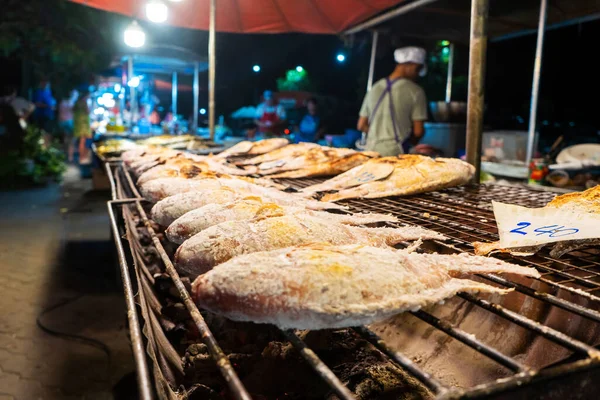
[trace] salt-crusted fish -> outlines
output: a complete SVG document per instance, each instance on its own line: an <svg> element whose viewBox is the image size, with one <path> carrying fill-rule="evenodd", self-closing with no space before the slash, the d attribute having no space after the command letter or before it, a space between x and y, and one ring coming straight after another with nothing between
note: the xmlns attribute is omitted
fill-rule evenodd
<svg viewBox="0 0 600 400"><path fill-rule="evenodd" d="M152 208L151 215L153 220L159 224L166 227L185 214L191 211L205 206L211 204L226 204L249 197L257 198L261 201L275 203L279 205L287 206L302 207L313 210L340 209L346 208L335 203L329 203L306 199L297 195L275 190L250 190L242 188L235 189L224 186L216 189L199 189L178 194L173 196L167 197L160 201Z"/></svg>
<svg viewBox="0 0 600 400"><path fill-rule="evenodd" d="M286 138L273 138L271 139L267 139L255 142L243 141L216 155L217 158L222 158L224 159L229 157L247 155L258 155L267 153L287 145L290 143Z"/></svg>
<svg viewBox="0 0 600 400"><path fill-rule="evenodd" d="M248 221L229 221L211 227L197 234L186 241L180 246L175 255L176 265L179 271L191 277L195 277L236 256L255 252L319 242L337 245L358 244L380 247L386 247L405 241L423 239L444 239L443 235L420 227L412 226L397 228L368 228L351 226L307 215L291 215L287 216Z"/></svg>
<svg viewBox="0 0 600 400"><path fill-rule="evenodd" d="M268 202L264 202L259 198L248 198L226 204L210 204L187 213L173 222L166 231L167 238L174 243L180 244L196 234L215 225L228 221L240 221L258 218L280 217L286 215L308 215L331 221L349 225L361 225L382 222L398 222L397 218L389 215L381 214L338 214L322 211L315 211L299 206L284 206Z"/></svg>
<svg viewBox="0 0 600 400"><path fill-rule="evenodd" d="M416 194L466 184L473 176L475 168L469 164L458 159L448 158L441 158L433 159L429 157L418 155L402 155L397 157L387 157L373 159L358 167L354 168L323 183L305 188L303 192L310 194L318 192L335 191L337 193L327 194L323 197L323 201L336 201L354 198L378 198L392 196Z"/></svg>
<svg viewBox="0 0 600 400"><path fill-rule="evenodd" d="M310 245L304 247L283 249L240 256L216 267L193 282L193 296L200 307L233 320L274 324L285 329L325 329L349 327L372 323L405 311L414 310L437 303L460 292L479 292L505 294L509 291L465 278L465 274L499 272L538 277L539 273L534 269L510 264L497 259L466 255L417 254L404 250L363 246L336 246Z"/></svg>

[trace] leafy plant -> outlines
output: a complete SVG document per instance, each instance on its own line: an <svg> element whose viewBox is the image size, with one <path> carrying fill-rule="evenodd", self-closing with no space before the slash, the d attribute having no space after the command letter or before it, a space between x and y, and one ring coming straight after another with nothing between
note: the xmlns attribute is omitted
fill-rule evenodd
<svg viewBox="0 0 600 400"><path fill-rule="evenodd" d="M47 143L44 139L44 132L40 129L30 124L27 129L20 148L12 151L0 158L0 180L3 186L13 187L31 184L40 184L45 183L51 180L60 181L66 169L65 156L55 145L55 143Z"/></svg>

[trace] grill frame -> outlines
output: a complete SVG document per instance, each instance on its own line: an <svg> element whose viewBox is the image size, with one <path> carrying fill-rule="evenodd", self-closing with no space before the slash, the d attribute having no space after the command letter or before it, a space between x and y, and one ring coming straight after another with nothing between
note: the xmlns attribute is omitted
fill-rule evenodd
<svg viewBox="0 0 600 400"><path fill-rule="evenodd" d="M550 380L561 381L578 374L595 373L600 375L600 351L559 332L497 305L471 295L459 294L463 299L531 330L580 354L583 358L565 364L539 370L533 370L472 337L467 333L424 311L411 312L415 316L514 372L510 378L500 379L465 389L448 387L422 369L406 356L388 347L384 341L366 327L356 327L354 332L366 339L401 368L407 371L435 393L437 399L492 397ZM464 251L472 252L472 244L467 238L474 232L480 234L473 239L497 240L490 200L498 200L493 192L500 189L482 185L454 189L403 198L345 201L352 211L393 212L404 222L423 226L445 234L451 239L448 243L439 242L435 243L452 252ZM143 221L169 275L175 284L191 317L202 334L203 340L221 372L232 396L237 399L250 399L249 395L209 329L178 275L145 213L142 199L128 171L119 163L106 163L113 200L109 202L109 208L135 206L135 211ZM591 278L596 279L595 272L562 261L558 264L566 266L567 272L550 266L557 262L542 253L538 261L531 262L520 257L503 255L509 262L536 267L543 275L539 280L544 283L600 304L600 282L590 281L587 276L579 277L569 272L574 271L592 272ZM521 293L599 323L600 314L596 311L495 275L481 275L481 277L502 286L511 287ZM292 331L284 331L284 335L339 398L346 399L354 398L333 373ZM501 190L502 201L532 207L542 206L553 197L552 193L521 188L507 197L507 190ZM464 219L480 218L479 227L461 225L447 216L448 211L454 211ZM278 180L297 189L323 181L315 179ZM140 386L148 385L150 381L142 376L147 367L140 366L141 355L135 354ZM131 270L124 258L120 259L122 273ZM424 204L431 208L433 215L423 215ZM117 226L116 214L111 213L111 225ZM128 304L128 314L138 312ZM555 281L556 277L567 277L567 281ZM134 353L140 352L140 346L134 346ZM600 261L591 264L595 269ZM459 211L449 208L452 204ZM576 287L583 285L587 290ZM441 197L448 203L441 203ZM396 208L390 210L390 203ZM448 234L449 230L457 235Z"/></svg>

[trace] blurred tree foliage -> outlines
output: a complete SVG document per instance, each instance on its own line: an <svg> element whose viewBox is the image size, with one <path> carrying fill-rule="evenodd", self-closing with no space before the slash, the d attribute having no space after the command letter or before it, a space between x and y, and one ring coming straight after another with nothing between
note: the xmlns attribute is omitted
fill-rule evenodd
<svg viewBox="0 0 600 400"><path fill-rule="evenodd" d="M303 68L300 72L294 69L286 71L286 78L277 78L277 87L278 91L314 91L314 86L308 76L307 72Z"/></svg>
<svg viewBox="0 0 600 400"><path fill-rule="evenodd" d="M3 0L0 15L0 56L21 60L22 66L22 81L25 90L36 85L40 78L45 77L49 79L58 98L79 84L88 82L94 73L108 66L114 49L111 37L110 26L106 20L106 15L93 9L71 3L65 0Z"/></svg>

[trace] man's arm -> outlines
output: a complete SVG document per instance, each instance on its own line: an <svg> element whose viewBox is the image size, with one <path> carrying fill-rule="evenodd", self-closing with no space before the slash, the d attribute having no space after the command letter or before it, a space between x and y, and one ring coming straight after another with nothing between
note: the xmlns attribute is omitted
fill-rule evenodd
<svg viewBox="0 0 600 400"><path fill-rule="evenodd" d="M423 137L425 133L424 122L424 121L420 120L422 121L413 121L412 135L410 137L410 144L413 145L417 145Z"/></svg>
<svg viewBox="0 0 600 400"><path fill-rule="evenodd" d="M411 140L411 144L416 145L423 137L425 133L425 129L424 124L427 119L427 102L425 93L422 89L415 95L415 101L412 112L411 117L413 122Z"/></svg>
<svg viewBox="0 0 600 400"><path fill-rule="evenodd" d="M367 133L368 133L369 129L369 122L368 117L370 113L369 107L368 104L368 98L369 94L368 92L364 99L359 113L359 118L357 124L357 129L362 132Z"/></svg>
<svg viewBox="0 0 600 400"><path fill-rule="evenodd" d="M357 126L357 130L367 133L369 131L369 127L368 118L366 117L360 116L358 120Z"/></svg>

